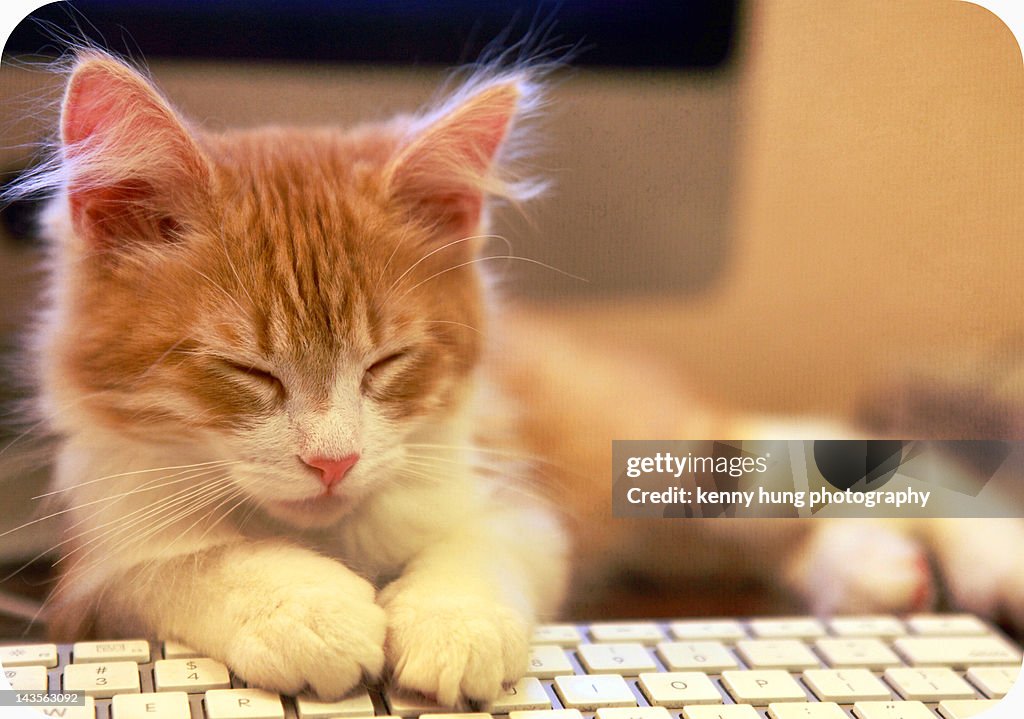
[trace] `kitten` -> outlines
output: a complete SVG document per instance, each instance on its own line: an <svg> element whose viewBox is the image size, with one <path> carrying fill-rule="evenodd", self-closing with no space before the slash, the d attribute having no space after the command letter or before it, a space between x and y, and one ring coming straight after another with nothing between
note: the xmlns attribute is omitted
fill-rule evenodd
<svg viewBox="0 0 1024 719"><path fill-rule="evenodd" d="M68 504L60 581L52 599L50 621L55 637L146 636L176 639L224 663L253 685L288 693L308 690L329 700L389 670L398 685L436 697L442 704L490 700L524 672L532 623L556 609L566 585L566 540L556 518L519 483L516 468L485 474L472 434L494 402L479 374L488 314L487 284L476 262L492 199L522 200L537 189L511 174L521 121L540 100L526 72L480 75L444 104L425 113L347 130L270 128L213 134L187 124L140 73L99 52L83 52L73 64L62 101L59 162L32 183L57 187L43 219L52 247L50 302L37 342L43 409L63 439L56 465L56 490Z"/></svg>

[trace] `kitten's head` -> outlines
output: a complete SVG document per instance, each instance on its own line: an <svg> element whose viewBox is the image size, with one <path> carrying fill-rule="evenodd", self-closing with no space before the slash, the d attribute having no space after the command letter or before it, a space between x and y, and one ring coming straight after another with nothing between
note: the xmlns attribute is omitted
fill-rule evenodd
<svg viewBox="0 0 1024 719"><path fill-rule="evenodd" d="M486 301L477 258L490 197L519 198L528 188L510 181L504 160L517 117L534 102L533 88L521 74L479 79L432 113L344 131L271 128L213 134L189 127L141 74L102 54L80 57L69 76L61 116L60 190L46 218L55 241L54 310L45 333L44 386L67 433L97 427L145 441L195 444L228 461L233 481L278 518L308 526L332 523L382 482L419 473L402 459L408 442L443 441L458 420L480 354Z"/></svg>

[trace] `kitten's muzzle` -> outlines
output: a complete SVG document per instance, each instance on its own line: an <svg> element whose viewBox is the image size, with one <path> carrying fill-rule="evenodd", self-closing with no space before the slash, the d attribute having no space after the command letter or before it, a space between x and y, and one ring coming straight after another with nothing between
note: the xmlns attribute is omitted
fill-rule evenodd
<svg viewBox="0 0 1024 719"><path fill-rule="evenodd" d="M341 481L352 467L358 462L360 455L355 452L340 458L333 458L320 456L308 457L300 457L300 460L318 474L320 482L325 486L325 493L330 493L333 487Z"/></svg>

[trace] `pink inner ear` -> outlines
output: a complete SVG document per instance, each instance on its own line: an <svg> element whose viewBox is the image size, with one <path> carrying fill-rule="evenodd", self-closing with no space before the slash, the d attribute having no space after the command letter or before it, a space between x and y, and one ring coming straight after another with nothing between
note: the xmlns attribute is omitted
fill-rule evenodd
<svg viewBox="0 0 1024 719"><path fill-rule="evenodd" d="M62 119L62 138L65 145L71 151L74 145L95 134L102 121L111 117L112 103L109 99L105 102L99 101L106 95L99 92L103 85L102 75L106 75L107 82L112 83L113 79L109 74L86 69L75 75L69 87L65 98Z"/></svg>
<svg viewBox="0 0 1024 719"><path fill-rule="evenodd" d="M444 114L419 133L396 161L391 177L392 189L400 199L412 202L415 208L429 220L447 231L456 232L470 232L479 222L489 175L498 152L507 134L517 108L520 91L516 82L506 82L485 89Z"/></svg>
<svg viewBox="0 0 1024 719"><path fill-rule="evenodd" d="M468 117L456 119L454 128L450 129L451 151L465 158L468 166L478 173L485 173L493 161L508 131L515 109L516 94L502 95L493 103L477 111L470 112ZM482 102L492 98L481 98Z"/></svg>
<svg viewBox="0 0 1024 719"><path fill-rule="evenodd" d="M64 101L62 119L62 138L66 147L74 153L77 144L94 137L104 140L114 140L125 153L134 147L138 149L149 139L179 125L162 101L143 79L127 68L112 61L91 61L73 73Z"/></svg>
<svg viewBox="0 0 1024 719"><path fill-rule="evenodd" d="M172 198L205 175L204 162L184 127L148 82L129 68L111 59L101 58L84 61L70 78L62 112L61 127L65 156L69 162L68 192L73 224L78 232L94 245L112 247L127 241L166 240L170 234L161 228L175 225Z"/></svg>

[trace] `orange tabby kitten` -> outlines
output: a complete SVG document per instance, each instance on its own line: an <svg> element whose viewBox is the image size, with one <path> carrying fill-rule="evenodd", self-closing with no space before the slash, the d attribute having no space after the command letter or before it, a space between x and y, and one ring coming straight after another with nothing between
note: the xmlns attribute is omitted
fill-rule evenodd
<svg viewBox="0 0 1024 719"><path fill-rule="evenodd" d="M565 585L565 541L557 521L517 485L515 474L490 478L477 471L471 434L490 405L477 375L487 311L485 284L474 263L489 198L521 199L536 188L509 175L520 120L537 102L536 90L522 73L481 78L431 113L343 131L274 128L212 134L187 125L141 74L102 54L87 51L74 64L62 103L60 163L35 181L58 186L44 222L53 244L52 303L38 338L44 409L63 438L55 485L69 503L62 578L52 602L51 623L55 636L140 635L178 639L221 661L254 685L291 693L306 689L333 699L388 667L399 685L435 696L443 703L491 699L524 671L531 624L557 607Z"/></svg>

